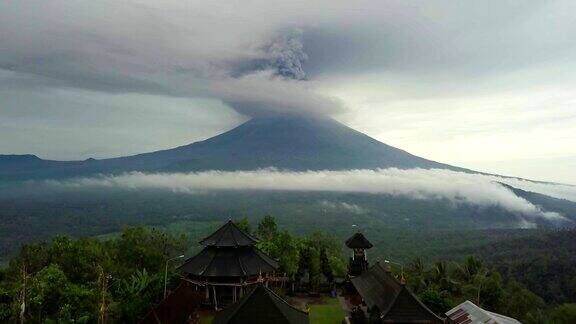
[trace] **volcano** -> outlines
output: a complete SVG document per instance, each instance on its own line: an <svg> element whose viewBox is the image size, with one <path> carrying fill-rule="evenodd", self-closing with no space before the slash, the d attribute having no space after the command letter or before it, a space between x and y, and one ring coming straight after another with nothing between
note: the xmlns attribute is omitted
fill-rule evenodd
<svg viewBox="0 0 576 324"><path fill-rule="evenodd" d="M34 155L0 155L0 179L15 180L70 177L94 174L112 174L131 171L154 172L183 172L209 170L251 170L265 168L274 168L293 171L316 170L339 170L389 168L393 167L402 169L421 168L429 169L434 168L468 171L464 169L418 157L400 149L385 144L329 118L286 115L254 118L231 130L206 140L170 149L124 157L98 160L92 159L81 161L54 161L41 159Z"/></svg>
<svg viewBox="0 0 576 324"><path fill-rule="evenodd" d="M56 234L91 235L110 233L125 225L165 225L180 221L189 222L219 220L223 217L238 218L244 215L276 215L282 224L289 224L301 230L334 228L348 235L350 224L368 224L375 233L387 232L384 238L399 238L398 233L418 233L413 241L423 241L421 235L430 231L430 241L437 239L433 231L459 230L512 229L530 225L557 228L576 227L576 203L518 189L502 184L517 196L537 206L543 212L553 212L566 216L565 220L550 219L511 211L499 205L481 206L466 203L465 199L458 203L443 199L417 199L402 196L353 192L280 190L216 190L199 194L169 190L147 189L134 190L114 187L58 186L59 181L24 181L40 179L62 179L100 175L112 175L135 171L148 173L163 172L167 173L212 170L236 171L269 168L291 171L372 169L383 168L414 169L445 169L467 172L474 172L416 156L397 148L387 145L331 119L305 116L276 115L251 119L238 127L206 140L171 149L111 159L75 161L56 161L44 160L34 155L0 155L0 259L17 249L20 243L41 238L49 238ZM458 234L462 240L468 241L469 235ZM388 247L396 244L390 239Z"/></svg>

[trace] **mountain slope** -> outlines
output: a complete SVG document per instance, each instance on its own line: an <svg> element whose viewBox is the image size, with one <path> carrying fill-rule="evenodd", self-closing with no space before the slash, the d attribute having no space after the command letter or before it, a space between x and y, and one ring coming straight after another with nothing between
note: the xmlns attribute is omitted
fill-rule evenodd
<svg viewBox="0 0 576 324"><path fill-rule="evenodd" d="M273 116L253 119L227 132L203 141L171 149L125 157L99 160L90 159L83 161L55 161L43 160L33 155L8 155L0 156L0 179L15 180L80 176L99 173L114 173L130 171L195 171L212 169L227 170L245 170L272 167L290 170L326 170L367 169L393 167L405 169L414 168L443 168L455 170L465 170L459 168L421 158L380 142L366 135L356 131L332 119L295 116Z"/></svg>

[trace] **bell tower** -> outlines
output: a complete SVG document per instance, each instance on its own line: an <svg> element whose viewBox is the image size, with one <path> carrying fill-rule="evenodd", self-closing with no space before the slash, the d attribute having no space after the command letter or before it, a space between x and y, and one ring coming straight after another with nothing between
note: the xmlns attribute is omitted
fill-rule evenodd
<svg viewBox="0 0 576 324"><path fill-rule="evenodd" d="M349 260L348 271L348 275L352 277L357 276L361 274L368 268L367 250L373 247L373 246L365 237L362 233L358 232L345 241L347 247L353 250L352 256Z"/></svg>

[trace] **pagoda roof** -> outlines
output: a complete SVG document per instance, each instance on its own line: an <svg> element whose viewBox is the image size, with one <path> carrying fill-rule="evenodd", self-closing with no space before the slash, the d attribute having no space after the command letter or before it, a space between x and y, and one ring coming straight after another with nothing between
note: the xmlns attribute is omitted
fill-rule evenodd
<svg viewBox="0 0 576 324"><path fill-rule="evenodd" d="M261 273L267 273L275 271L278 267L278 263L261 251L253 246L242 246L234 248L221 248L214 246L207 246L201 252L185 261L179 269L188 274L196 276L209 277L240 277L257 275Z"/></svg>
<svg viewBox="0 0 576 324"><path fill-rule="evenodd" d="M345 243L347 247L354 249L368 249L372 247L373 247L372 243L367 240L365 236L361 233L357 232L348 239L347 239Z"/></svg>
<svg viewBox="0 0 576 324"><path fill-rule="evenodd" d="M422 303L405 285L397 280L389 271L384 269L378 262L361 275L351 279L352 283L369 308L377 307L381 313L381 318L383 322L404 323L414 322L423 323L443 323L443 319L439 317Z"/></svg>
<svg viewBox="0 0 576 324"><path fill-rule="evenodd" d="M244 324L266 324L270 323L281 324L305 324L309 323L308 314L305 312L296 308L288 303L270 289L262 285L257 285L251 292L247 294L236 303L232 305L216 316L213 322L215 324Z"/></svg>
<svg viewBox="0 0 576 324"><path fill-rule="evenodd" d="M235 223L230 220L210 235L201 240L199 243L205 246L229 247L246 246L250 246L256 244L258 241L254 237L240 229Z"/></svg>

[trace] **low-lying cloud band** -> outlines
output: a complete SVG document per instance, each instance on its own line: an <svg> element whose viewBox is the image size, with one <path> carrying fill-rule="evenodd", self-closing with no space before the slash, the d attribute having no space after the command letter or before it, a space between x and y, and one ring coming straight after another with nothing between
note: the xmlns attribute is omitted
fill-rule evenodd
<svg viewBox="0 0 576 324"><path fill-rule="evenodd" d="M356 192L408 197L414 199L446 199L456 204L469 204L481 206L497 206L511 212L531 218L543 218L549 220L566 220L560 213L545 211L523 198L516 195L513 191L499 183L500 182L524 189L576 201L576 188L568 186L535 183L524 180L436 169L430 170L419 169L405 170L392 169L364 170L287 172L270 169L228 172L222 171L212 171L188 173L155 173L149 174L136 172L119 175L88 178L81 178L63 181L47 181L53 185L71 187L93 187L135 189L164 189L177 192L196 193L208 190L266 190Z"/></svg>

